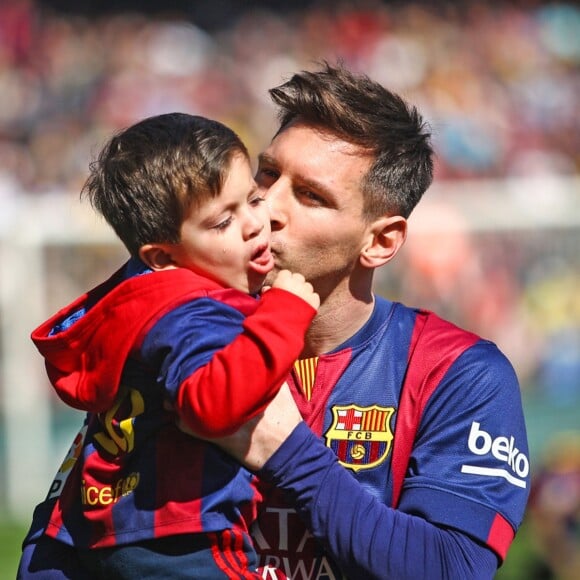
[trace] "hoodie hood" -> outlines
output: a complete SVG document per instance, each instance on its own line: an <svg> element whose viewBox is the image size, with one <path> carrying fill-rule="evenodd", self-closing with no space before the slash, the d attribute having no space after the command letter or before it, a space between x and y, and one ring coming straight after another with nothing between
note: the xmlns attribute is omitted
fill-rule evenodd
<svg viewBox="0 0 580 580"><path fill-rule="evenodd" d="M109 409L117 396L122 372L127 358L131 352L137 349L144 335L163 314L183 303L222 286L185 269L173 269L124 279L123 267L108 280L82 296L47 320L32 332L31 338L44 359L49 379L61 399L70 406L80 410L98 413ZM59 332L50 334L66 320L76 316L80 318Z"/></svg>

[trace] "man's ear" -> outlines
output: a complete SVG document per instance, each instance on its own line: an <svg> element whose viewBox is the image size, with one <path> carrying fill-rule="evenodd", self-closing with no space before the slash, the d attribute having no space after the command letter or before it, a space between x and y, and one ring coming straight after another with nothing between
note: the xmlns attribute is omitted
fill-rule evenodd
<svg viewBox="0 0 580 580"><path fill-rule="evenodd" d="M362 266L369 268L376 268L383 265L392 259L403 245L406 239L407 231L407 220L401 216L384 216L373 221L369 228L367 241L361 250L360 257L360 262Z"/></svg>
<svg viewBox="0 0 580 580"><path fill-rule="evenodd" d="M177 267L171 253L170 246L166 244L144 244L139 250L139 257L147 266L153 270L158 271L168 269L172 269Z"/></svg>

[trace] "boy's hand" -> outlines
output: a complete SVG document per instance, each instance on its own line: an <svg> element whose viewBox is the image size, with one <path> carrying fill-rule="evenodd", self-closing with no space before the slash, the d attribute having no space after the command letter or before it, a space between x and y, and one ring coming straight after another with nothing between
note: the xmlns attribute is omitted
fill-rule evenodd
<svg viewBox="0 0 580 580"><path fill-rule="evenodd" d="M318 310L320 303L320 297L314 290L312 284L306 281L303 275L298 273L294 273L288 270L281 270L277 275L271 287L272 288L279 288L292 293L301 298L309 304L316 310ZM266 287L263 291L267 291L270 287Z"/></svg>

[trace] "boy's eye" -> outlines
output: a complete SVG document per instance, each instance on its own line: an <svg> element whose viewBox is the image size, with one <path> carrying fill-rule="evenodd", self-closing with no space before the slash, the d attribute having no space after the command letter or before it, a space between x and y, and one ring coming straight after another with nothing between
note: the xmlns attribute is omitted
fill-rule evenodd
<svg viewBox="0 0 580 580"><path fill-rule="evenodd" d="M253 196L249 201L250 205L255 206L257 206L261 204L261 203L265 201L265 198L261 196Z"/></svg>
<svg viewBox="0 0 580 580"><path fill-rule="evenodd" d="M223 230L227 228L231 223L232 222L232 218L231 216L226 219L220 222L211 228L220 231L218 230Z"/></svg>

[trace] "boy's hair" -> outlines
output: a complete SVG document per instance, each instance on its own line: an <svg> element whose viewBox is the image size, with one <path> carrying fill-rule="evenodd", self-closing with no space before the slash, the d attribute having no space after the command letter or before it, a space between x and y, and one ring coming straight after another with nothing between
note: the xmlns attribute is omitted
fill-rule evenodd
<svg viewBox="0 0 580 580"><path fill-rule="evenodd" d="M82 189L81 196L88 197L93 207L102 214L132 255L138 255L139 247L148 243L179 243L182 223L193 206L220 194L232 159L237 153L249 157L246 147L233 131L221 123L203 117L180 113L171 113L147 118L113 136L103 148L95 161L90 164L90 174Z"/></svg>
<svg viewBox="0 0 580 580"><path fill-rule="evenodd" d="M289 81L269 91L272 99L279 109L280 126L278 134L294 121L306 124L329 132L346 141L363 148L375 159L363 180L362 187L364 198L364 216L369 220L386 213L408 217L433 180L433 152L430 142L430 132L416 108L408 105L403 99L364 75L356 75L339 65L334 67L323 61L323 67L315 72L303 71L294 75Z"/></svg>

